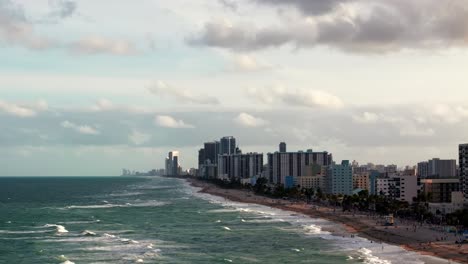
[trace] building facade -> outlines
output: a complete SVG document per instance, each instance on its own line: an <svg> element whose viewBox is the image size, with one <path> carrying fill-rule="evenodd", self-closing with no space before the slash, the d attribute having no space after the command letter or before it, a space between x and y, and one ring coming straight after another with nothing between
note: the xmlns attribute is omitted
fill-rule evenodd
<svg viewBox="0 0 468 264"><path fill-rule="evenodd" d="M429 175L429 163L426 161L422 162L419 162L417 165L417 176L424 179L425 177L426 179Z"/></svg>
<svg viewBox="0 0 468 264"><path fill-rule="evenodd" d="M353 189L359 189L366 190L370 192L370 180L369 173L358 173L360 174L353 173Z"/></svg>
<svg viewBox="0 0 468 264"><path fill-rule="evenodd" d="M281 142L279 145L279 152L283 153L286 152L287 152L286 144L285 142Z"/></svg>
<svg viewBox="0 0 468 264"><path fill-rule="evenodd" d="M267 155L267 177L270 183L277 184L285 184L285 176L294 176L292 177L306 176L307 167L315 164L321 166L328 166L332 164L332 155L327 152L314 152L312 150L305 152L289 152L279 153L281 152L269 153Z"/></svg>
<svg viewBox="0 0 468 264"><path fill-rule="evenodd" d="M352 167L348 160L343 160L340 165L334 164L329 167L326 177L326 192L331 194L335 194L352 195L353 189L353 178Z"/></svg>
<svg viewBox="0 0 468 264"><path fill-rule="evenodd" d="M236 140L234 137L230 136L226 136L226 137L221 138L219 144L220 142L219 153L221 155L226 154L230 155L231 154L236 154Z"/></svg>
<svg viewBox="0 0 468 264"><path fill-rule="evenodd" d="M456 162L457 161L452 159L444 160L438 158L434 158L434 159L428 161L428 177L438 177L442 178L455 177L457 176Z"/></svg>
<svg viewBox="0 0 468 264"><path fill-rule="evenodd" d="M317 190L317 189L324 190L325 184L324 179L325 179L324 175L317 175L313 176L300 176L295 178L295 182L296 186L299 186L300 188Z"/></svg>
<svg viewBox="0 0 468 264"><path fill-rule="evenodd" d="M429 197L429 202L434 203L451 203L452 192L458 192L460 189L460 183L458 178L447 178L443 179L437 178L435 179L421 179L421 183L423 187L423 190L427 197Z"/></svg>
<svg viewBox="0 0 468 264"><path fill-rule="evenodd" d="M378 195L383 195L396 200L405 201L409 203L413 203L413 198L417 197L420 187L418 183L418 177L413 175L393 175L393 176L382 178L376 178L376 191Z"/></svg>
<svg viewBox="0 0 468 264"><path fill-rule="evenodd" d="M177 151L172 151L168 153L168 157L166 157L165 162L165 175L172 176L178 176L180 171L179 156L179 152Z"/></svg>
<svg viewBox="0 0 468 264"><path fill-rule="evenodd" d="M218 167L218 178L233 180L238 180L261 176L263 167L263 153L248 153L244 154L227 154L219 155L218 158L217 169Z"/></svg>
<svg viewBox="0 0 468 264"><path fill-rule="evenodd" d="M459 147L459 169L460 185L464 198L465 203L467 204L468 202L468 144L460 144Z"/></svg>

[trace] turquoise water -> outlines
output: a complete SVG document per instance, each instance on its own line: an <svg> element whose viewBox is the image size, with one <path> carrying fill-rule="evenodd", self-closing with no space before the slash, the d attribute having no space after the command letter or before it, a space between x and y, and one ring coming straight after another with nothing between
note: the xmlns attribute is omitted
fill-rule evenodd
<svg viewBox="0 0 468 264"><path fill-rule="evenodd" d="M382 246L360 238L334 236L320 229L332 223L262 206L234 203L212 196L198 193L183 180L155 177L149 178L101 177L69 177L53 178L32 177L28 178L0 178L0 263L206 263L423 263L428 262L420 256L389 245Z"/></svg>

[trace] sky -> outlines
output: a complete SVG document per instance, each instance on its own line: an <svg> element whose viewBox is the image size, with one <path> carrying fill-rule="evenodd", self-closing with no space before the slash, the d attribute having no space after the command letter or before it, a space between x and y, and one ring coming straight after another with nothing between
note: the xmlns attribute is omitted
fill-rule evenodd
<svg viewBox="0 0 468 264"><path fill-rule="evenodd" d="M167 152L179 149L183 168L196 167L199 148L206 142L233 135L244 152L275 152L280 141L287 142L289 151L312 149L332 152L335 160L349 159L364 163L411 165L435 157L457 159L458 144L468 142L468 1L464 0L208 0L137 0L0 0L0 176L65 176L120 175L122 168L144 171L163 167Z"/></svg>

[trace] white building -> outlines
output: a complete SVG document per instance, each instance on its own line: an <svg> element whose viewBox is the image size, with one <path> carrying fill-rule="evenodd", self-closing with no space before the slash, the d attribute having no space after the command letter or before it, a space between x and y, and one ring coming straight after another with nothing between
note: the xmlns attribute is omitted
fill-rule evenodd
<svg viewBox="0 0 468 264"><path fill-rule="evenodd" d="M295 177L304 176L312 176L307 174L307 168L314 165L324 166L328 166L332 164L332 155L327 152L313 152L311 149L306 152L282 152L268 153L267 179L274 184L285 184L285 176L291 176Z"/></svg>
<svg viewBox="0 0 468 264"><path fill-rule="evenodd" d="M218 171L218 178L225 179L237 179L235 180L248 179L254 177L259 177L262 175L263 165L263 153L249 153L245 154L224 154L218 156L218 163L217 167Z"/></svg>
<svg viewBox="0 0 468 264"><path fill-rule="evenodd" d="M413 203L413 198L417 197L420 187L418 184L418 177L411 175L394 175L384 178L376 178L376 193L380 195L381 194L396 200L405 201L409 203Z"/></svg>

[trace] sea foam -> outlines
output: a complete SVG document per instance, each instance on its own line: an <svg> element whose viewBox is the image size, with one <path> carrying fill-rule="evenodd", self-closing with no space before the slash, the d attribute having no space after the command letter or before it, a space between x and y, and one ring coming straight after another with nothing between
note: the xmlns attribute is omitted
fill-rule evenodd
<svg viewBox="0 0 468 264"><path fill-rule="evenodd" d="M67 233L69 232L64 226L55 224L47 224L43 226L48 228L50 227L54 227L56 228L56 232L59 233Z"/></svg>

